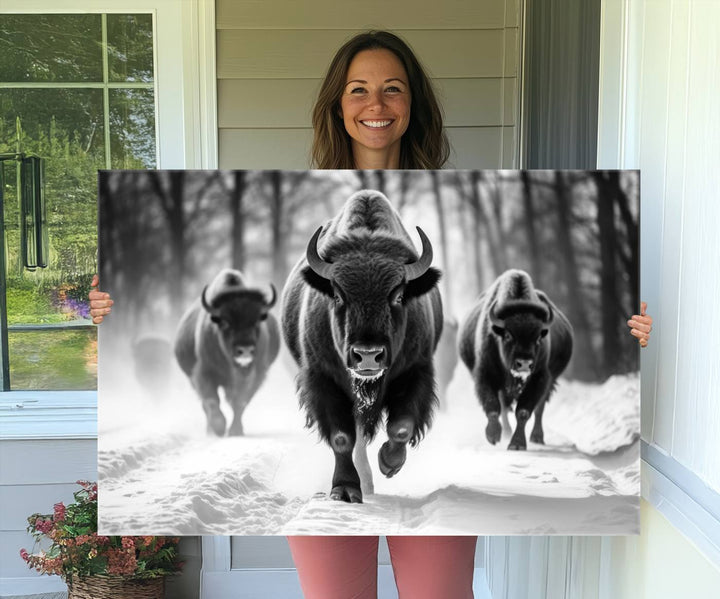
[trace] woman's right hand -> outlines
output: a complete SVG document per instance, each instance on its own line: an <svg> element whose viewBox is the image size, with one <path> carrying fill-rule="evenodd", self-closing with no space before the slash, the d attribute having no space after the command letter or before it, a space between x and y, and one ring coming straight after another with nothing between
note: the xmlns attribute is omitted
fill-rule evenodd
<svg viewBox="0 0 720 599"><path fill-rule="evenodd" d="M90 306L90 314L94 324L99 324L103 321L104 317L111 312L111 307L114 303L109 294L98 290L97 287L100 281L97 274L93 276L91 284L92 289L89 294Z"/></svg>

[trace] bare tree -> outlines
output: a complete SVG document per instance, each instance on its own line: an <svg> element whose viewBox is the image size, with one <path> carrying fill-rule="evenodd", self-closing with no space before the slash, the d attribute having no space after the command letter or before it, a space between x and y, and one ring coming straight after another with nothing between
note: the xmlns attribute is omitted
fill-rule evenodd
<svg viewBox="0 0 720 599"><path fill-rule="evenodd" d="M539 246L535 228L537 217L533 197L533 187L529 172L523 169L520 173L522 184L524 213L525 235L527 240L529 257L532 270L532 277L537 287L541 289L544 289L543 274L543 270L541 266Z"/></svg>
<svg viewBox="0 0 720 599"><path fill-rule="evenodd" d="M561 260L562 269L567 290L568 306L568 316L574 328L578 351L574 352L576 356L575 365L577 377L587 380L594 380L597 376L595 353L590 332L590 326L587 315L586 301L582 294L581 287L574 246L572 241L571 228L572 211L568 195L569 188L563 172L556 171L554 175L554 183L558 222L557 244Z"/></svg>
<svg viewBox="0 0 720 599"><path fill-rule="evenodd" d="M600 294L601 298L602 362L604 376L617 371L621 360L621 345L619 335L618 295L616 281L616 265L615 261L617 242L614 207L615 203L615 197L619 188L619 172L597 171L592 174L598 192L597 205L597 219L600 247L600 271L601 285Z"/></svg>
<svg viewBox="0 0 720 599"><path fill-rule="evenodd" d="M243 200L247 185L247 175L246 171L235 171L233 174L233 185L229 194L230 207L233 225L232 230L232 262L233 268L243 271L245 268L246 257L244 240L245 234L245 216L243 208Z"/></svg>
<svg viewBox="0 0 720 599"><path fill-rule="evenodd" d="M439 180L439 172L433 169L430 174L440 233L440 242L442 257L443 282L444 298L448 313L452 313L452 292L450 268L449 269L447 229L445 214L442 198L442 191Z"/></svg>

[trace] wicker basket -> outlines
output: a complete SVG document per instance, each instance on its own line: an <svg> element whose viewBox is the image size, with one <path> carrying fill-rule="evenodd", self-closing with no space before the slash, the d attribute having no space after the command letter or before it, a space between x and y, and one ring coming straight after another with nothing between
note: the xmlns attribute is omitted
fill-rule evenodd
<svg viewBox="0 0 720 599"><path fill-rule="evenodd" d="M76 579L68 584L68 599L164 599L165 577L146 579L133 579L117 576L91 576L83 579Z"/></svg>

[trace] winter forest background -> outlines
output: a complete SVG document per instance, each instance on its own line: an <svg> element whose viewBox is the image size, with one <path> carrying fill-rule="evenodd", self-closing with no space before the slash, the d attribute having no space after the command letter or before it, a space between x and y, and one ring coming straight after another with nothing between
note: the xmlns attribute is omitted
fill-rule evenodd
<svg viewBox="0 0 720 599"><path fill-rule="evenodd" d="M446 315L461 319L479 294L507 267L528 270L538 288L546 291L575 326L575 356L564 376L571 379L603 382L609 375L637 371L639 362L638 343L628 334L625 320L639 309L639 179L637 171L104 171L99 175L101 264L102 286L112 294L118 308L102 330L109 340L132 343L145 334L171 339L181 314L222 267L242 269L258 287L273 281L279 291L315 229L336 214L347 198L356 190L372 187L388 195L419 247L414 225L422 226L433 244L436 264L443 272L441 287Z"/></svg>

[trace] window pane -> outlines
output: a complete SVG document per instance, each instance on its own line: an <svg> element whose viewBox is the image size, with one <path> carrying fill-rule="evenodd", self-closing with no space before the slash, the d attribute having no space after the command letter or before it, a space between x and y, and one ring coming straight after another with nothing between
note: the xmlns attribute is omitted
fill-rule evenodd
<svg viewBox="0 0 720 599"><path fill-rule="evenodd" d="M100 15L63 14L49 15L13 15L3 14L0 18L0 82L102 82L102 40Z"/></svg>
<svg viewBox="0 0 720 599"><path fill-rule="evenodd" d="M91 276L96 270L97 170L104 167L103 90L61 89L10 89L3 92L0 102L0 153L16 150L16 118L21 120L20 146L22 151L45 158L45 180L50 256L48 268L31 271L22 268L15 161L5 161L4 209L9 333L10 379L12 389L90 389L96 387L93 361L95 330L77 330L13 331L13 325L58 325L87 318L87 296Z"/></svg>
<svg viewBox="0 0 720 599"><path fill-rule="evenodd" d="M36 153L44 158L57 157L62 163L66 152L80 152L88 157L100 169L104 163L104 138L103 93L101 89L74 89L3 89L0 95L0 152L15 151L17 140L16 118L19 118L23 134L21 150Z"/></svg>
<svg viewBox="0 0 720 599"><path fill-rule="evenodd" d="M152 15L148 14L134 15L112 15L107 15L109 76L109 81L148 82L153 82L153 50L152 27Z"/></svg>
<svg viewBox="0 0 720 599"><path fill-rule="evenodd" d="M9 349L11 357L10 379L13 390L80 390L95 389L97 385L97 332L95 328L75 330L56 330L24 332L9 332Z"/></svg>
<svg viewBox="0 0 720 599"><path fill-rule="evenodd" d="M22 152L39 156L45 160L45 193L49 239L49 266L31 271L22 266L19 205L15 160L4 161L3 210L9 331L10 384L12 389L91 389L96 387L96 330L88 325L87 297L92 274L97 272L97 170L107 168L106 157L108 148L114 168L148 168L156 165L154 90L142 89L108 89L109 106L103 89L59 88L64 83L102 83L102 16L96 15L0 15L0 82L54 82L53 88L0 89L0 153ZM109 63L113 80L153 83L152 15L108 15ZM109 132L104 125L108 117L111 124Z"/></svg>
<svg viewBox="0 0 720 599"><path fill-rule="evenodd" d="M155 168L156 162L154 101L154 92L150 89L132 89L128 90L112 89L110 93L110 115L111 163L113 169L132 169Z"/></svg>
<svg viewBox="0 0 720 599"><path fill-rule="evenodd" d="M97 190L96 171L104 167L104 135L102 90L24 89L5 90L0 101L0 152L13 152L16 148L16 120L19 116L22 131L20 149L25 152L35 154L45 159L45 184L50 250L50 267L32 273L23 269L21 261L18 205L15 178L16 162L5 162L5 192L4 213L6 229L7 273L10 291L15 281L19 282L29 278L46 291L63 282L72 284L81 276L94 273L96 246ZM54 310L44 318L34 318L30 320L13 320L14 314L9 314L10 322L55 322L47 319Z"/></svg>

